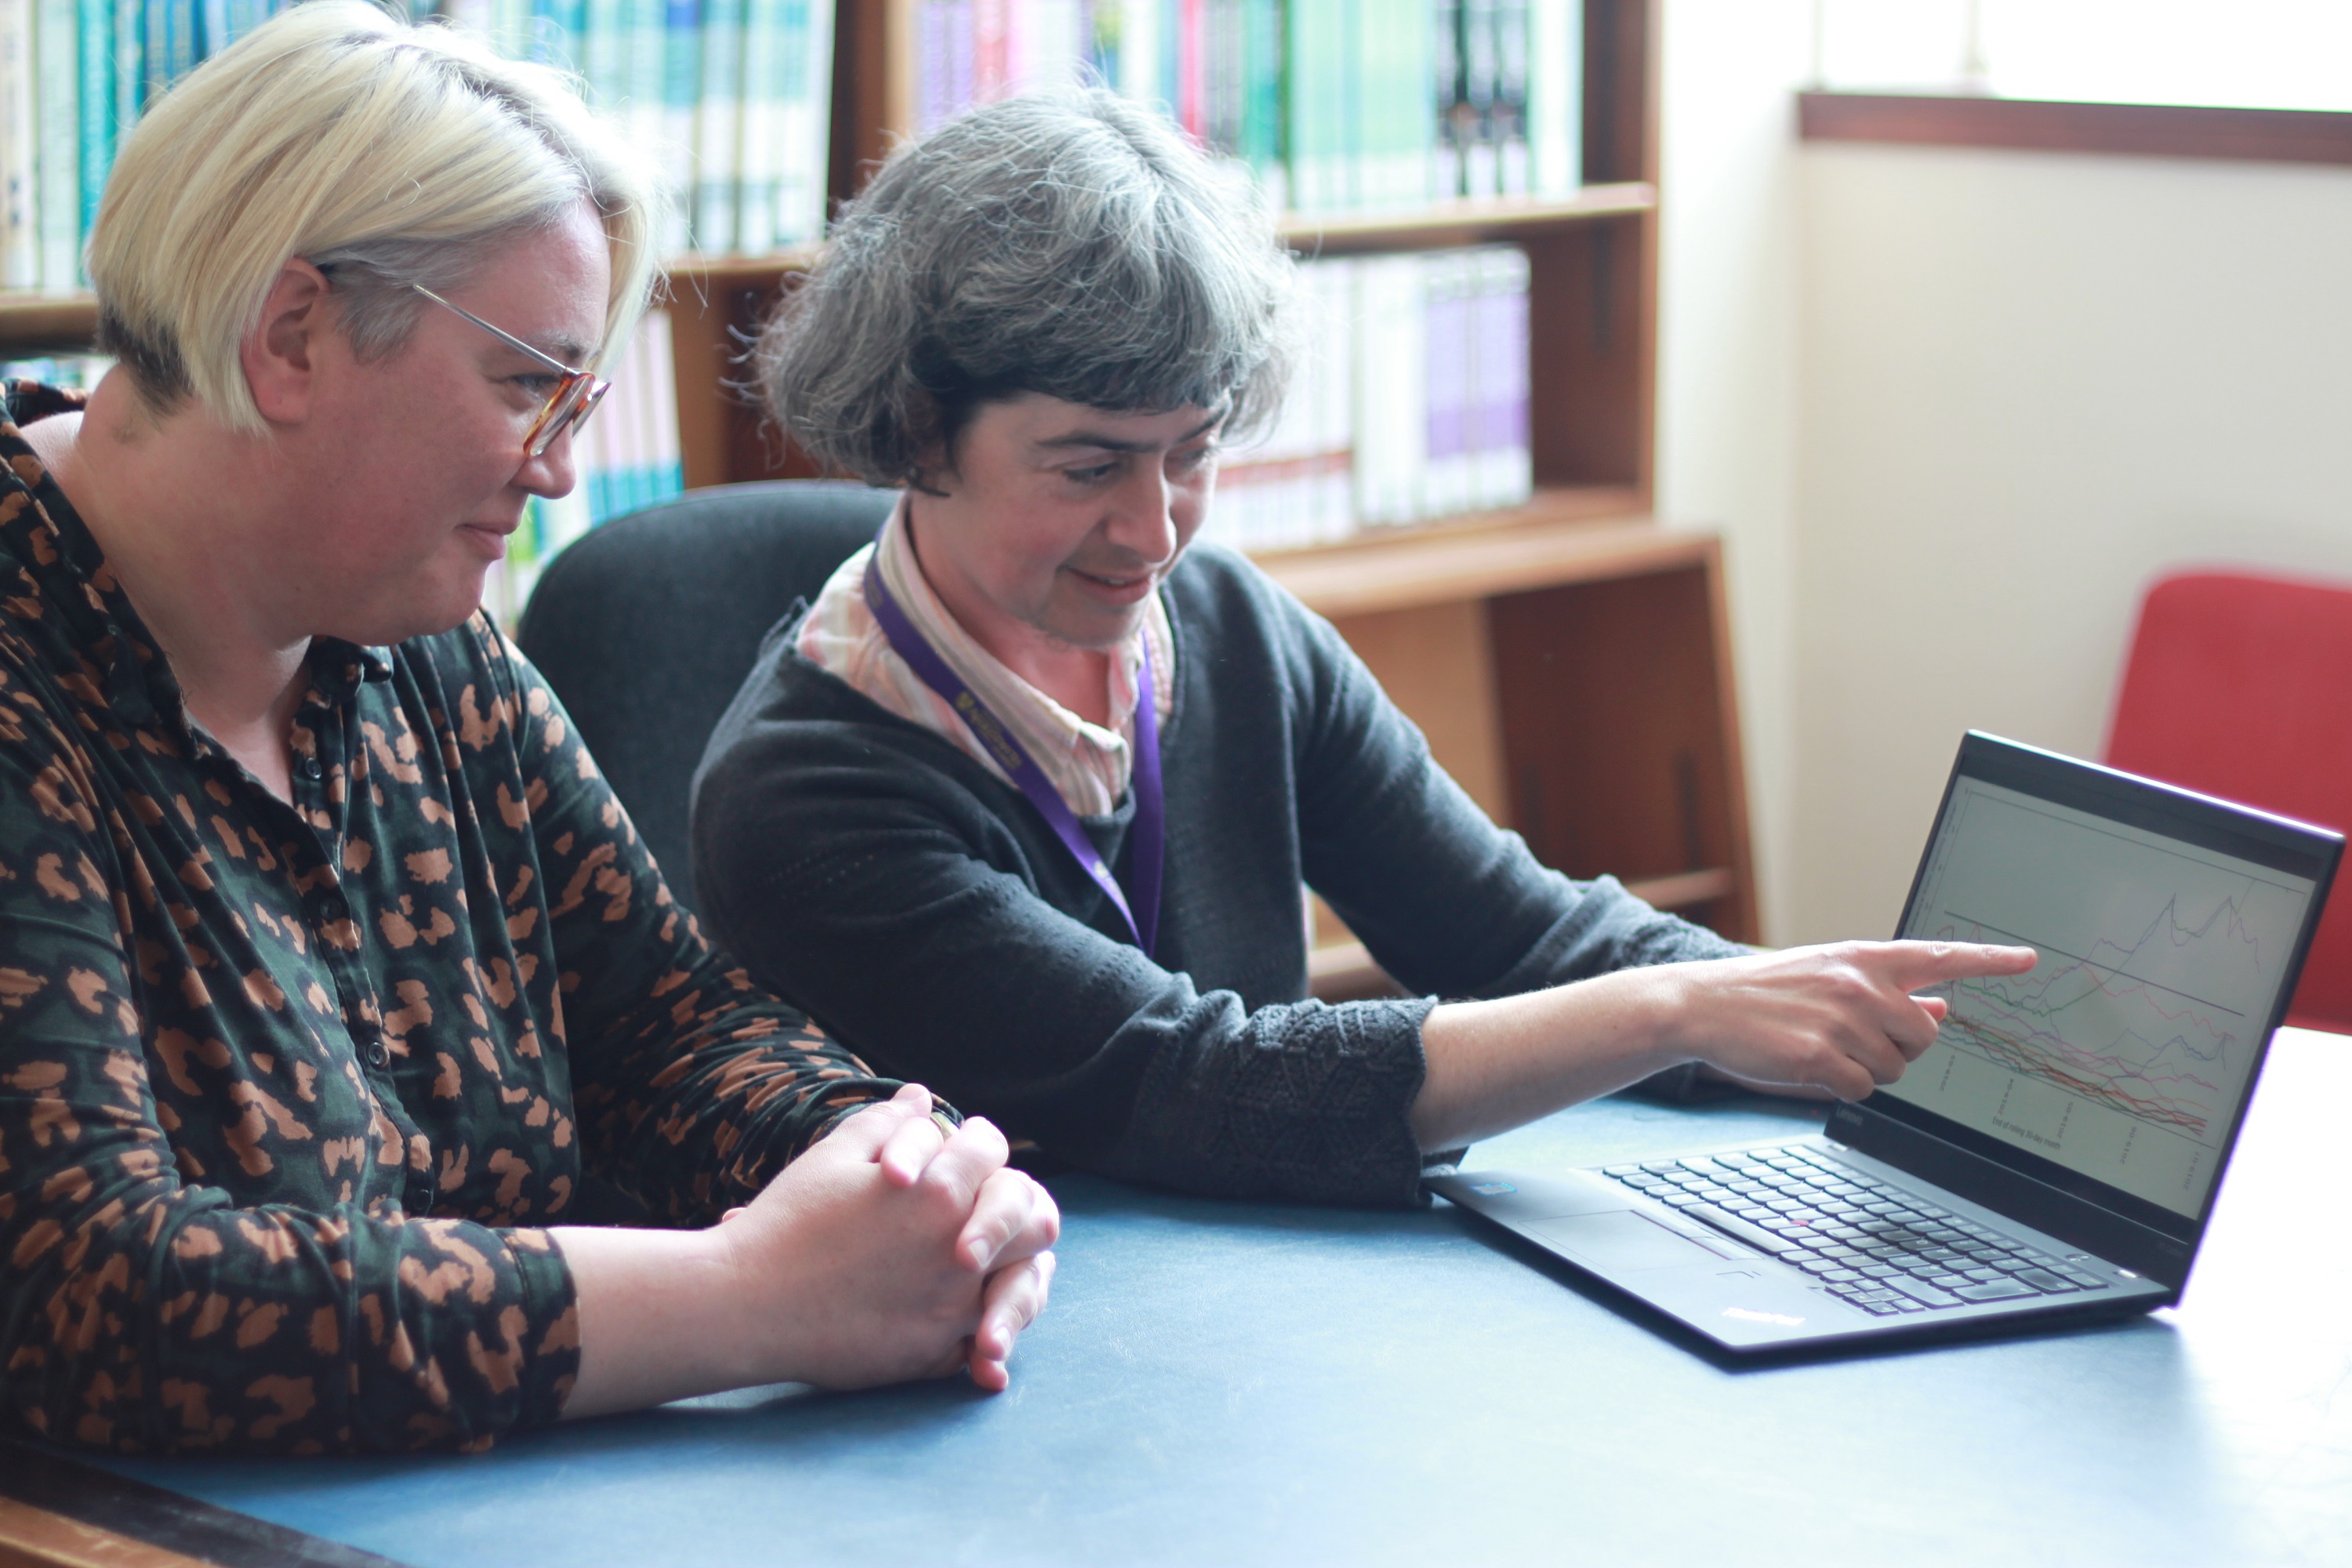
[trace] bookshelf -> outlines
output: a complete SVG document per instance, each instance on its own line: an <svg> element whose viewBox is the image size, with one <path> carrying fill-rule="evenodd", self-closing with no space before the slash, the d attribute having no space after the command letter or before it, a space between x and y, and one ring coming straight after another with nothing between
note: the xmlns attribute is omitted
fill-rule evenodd
<svg viewBox="0 0 2352 1568"><path fill-rule="evenodd" d="M1285 220L1284 238L1302 257L1372 256L1507 241L1528 253L1533 496L1527 503L1259 557L1267 572L1334 623L1429 737L1439 759L1496 818L1523 834L1540 858L1578 877L1611 872L1655 902L1748 941L1759 934L1719 542L1652 518L1655 341L1658 0L1585 0L1581 127L1584 185L1566 198L1448 201L1407 211L1353 211ZM691 488L813 473L729 384L742 376L735 359L810 256L796 250L754 257L691 255L674 258L669 301L685 482ZM832 195L852 195L864 170L914 125L914 0L839 0L834 61ZM86 345L96 323L89 299L0 295L0 357ZM1375 994L1386 981L1326 910L1312 966L1318 995Z"/></svg>

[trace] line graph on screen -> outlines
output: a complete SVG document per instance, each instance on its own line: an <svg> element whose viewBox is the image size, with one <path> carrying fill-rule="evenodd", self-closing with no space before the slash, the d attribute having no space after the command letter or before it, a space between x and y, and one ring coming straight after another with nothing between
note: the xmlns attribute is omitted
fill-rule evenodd
<svg viewBox="0 0 2352 1568"><path fill-rule="evenodd" d="M2135 1119L2206 1142L2226 1122L2256 1034L2268 1020L2246 1016L2242 999L2265 994L2263 978L2278 958L2273 925L2248 905L2262 900L2263 885L2252 881L2191 907L2176 892L2148 917L2074 952L2038 937L1947 909L1939 937L2028 943L2040 949L2043 962L2027 975L1968 982L1955 986L1943 1038L1960 1050Z"/></svg>

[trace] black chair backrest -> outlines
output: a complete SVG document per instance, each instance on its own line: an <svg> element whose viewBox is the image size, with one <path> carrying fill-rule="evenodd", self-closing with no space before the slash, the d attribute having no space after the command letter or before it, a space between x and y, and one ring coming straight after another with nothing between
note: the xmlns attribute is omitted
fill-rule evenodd
<svg viewBox="0 0 2352 1568"><path fill-rule="evenodd" d="M517 631L517 641L553 687L681 901L693 903L688 821L689 784L710 732L749 672L763 637L798 599L814 599L839 563L876 535L895 503L896 494L848 482L782 481L714 488L608 522L572 544L548 565L532 592Z"/></svg>

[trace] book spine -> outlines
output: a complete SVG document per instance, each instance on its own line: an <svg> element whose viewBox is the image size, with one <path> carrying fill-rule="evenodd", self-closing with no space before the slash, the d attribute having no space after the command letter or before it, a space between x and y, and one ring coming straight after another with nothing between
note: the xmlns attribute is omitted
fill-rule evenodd
<svg viewBox="0 0 2352 1568"><path fill-rule="evenodd" d="M664 180L671 202L660 245L663 254L675 254L692 246L692 205L696 186L694 163L696 106L700 89L702 0L665 0L662 12L661 142Z"/></svg>
<svg viewBox="0 0 2352 1568"><path fill-rule="evenodd" d="M615 126L625 123L628 93L626 10L621 0L586 0L582 9L581 34L578 43L578 64L592 106Z"/></svg>
<svg viewBox="0 0 2352 1568"><path fill-rule="evenodd" d="M1174 11L1179 22L1176 94L1175 100L1179 123L1192 137L1205 141L1208 132L1206 110L1207 38L1204 0L1175 0Z"/></svg>
<svg viewBox="0 0 2352 1568"><path fill-rule="evenodd" d="M1269 208L1278 212L1287 205L1285 99L1284 5L1278 0L1244 0L1242 154L1261 184Z"/></svg>
<svg viewBox="0 0 2352 1568"><path fill-rule="evenodd" d="M142 22L146 0L112 0L112 39L113 85L111 94L115 144L118 148L138 120L142 104L142 93L145 78Z"/></svg>
<svg viewBox="0 0 2352 1568"><path fill-rule="evenodd" d="M1120 18L1118 33L1118 76L1113 83L1123 95L1146 104L1162 101L1160 85L1160 0L1106 0L1118 8Z"/></svg>
<svg viewBox="0 0 2352 1568"><path fill-rule="evenodd" d="M1474 478L1478 450L1477 384L1473 372L1476 343L1473 317L1477 262L1476 253L1456 251L1433 254L1425 258L1427 343L1426 374L1426 463L1421 516L1443 515L1468 510L1478 492Z"/></svg>
<svg viewBox="0 0 2352 1568"><path fill-rule="evenodd" d="M1358 518L1367 525L1409 522L1418 515L1426 457L1426 353L1423 258L1416 254L1364 259L1358 264L1355 479Z"/></svg>
<svg viewBox="0 0 2352 1568"><path fill-rule="evenodd" d="M1463 106L1461 33L1462 0L1433 0L1430 88L1434 125L1433 130L1429 194L1432 200L1444 200L1461 195L1463 136L1458 116Z"/></svg>
<svg viewBox="0 0 2352 1568"><path fill-rule="evenodd" d="M1504 358L1496 376L1506 390L1498 398L1498 426L1494 435L1500 466L1493 504L1505 507L1524 502L1533 494L1531 439L1531 346L1529 289L1530 268L1527 252L1516 247L1499 247L1490 266L1496 277L1496 293L1501 303L1496 342Z"/></svg>
<svg viewBox="0 0 2352 1568"><path fill-rule="evenodd" d="M166 55L165 88L175 84L188 74L199 61L198 39L201 25L197 0L169 0L167 6L167 30L169 44Z"/></svg>
<svg viewBox="0 0 2352 1568"><path fill-rule="evenodd" d="M792 97L788 106L789 128L781 144L789 155L780 172L780 206L776 239L779 244L812 243L822 237L825 220L834 49L836 15L834 0L793 0L797 17L793 77L785 85Z"/></svg>
<svg viewBox="0 0 2352 1568"><path fill-rule="evenodd" d="M745 0L742 66L738 80L739 108L735 244L747 255L763 254L775 247L781 203L780 184L782 88L784 8L779 0Z"/></svg>
<svg viewBox="0 0 2352 1568"><path fill-rule="evenodd" d="M977 0L951 0L948 30L949 41L948 115L951 117L977 102Z"/></svg>
<svg viewBox="0 0 2352 1568"><path fill-rule="evenodd" d="M1527 119L1530 59L1530 0L1496 0L1496 81L1495 101L1497 193L1518 197L1529 194L1529 156Z"/></svg>
<svg viewBox="0 0 2352 1568"><path fill-rule="evenodd" d="M927 133L950 117L950 7L946 0L919 0L916 19L916 56L914 69L917 95L917 133Z"/></svg>
<svg viewBox="0 0 2352 1568"><path fill-rule="evenodd" d="M1574 195L1581 185L1582 6L1580 0L1533 0L1528 87L1528 131L1531 190L1539 196L1559 200Z"/></svg>
<svg viewBox="0 0 2352 1568"><path fill-rule="evenodd" d="M35 205L37 176L34 151L37 144L32 0L0 0L0 287L26 289L39 285L38 221Z"/></svg>
<svg viewBox="0 0 2352 1568"><path fill-rule="evenodd" d="M1010 97L1026 89L1030 85L1036 22L1035 0L1003 0L1003 54L998 97Z"/></svg>
<svg viewBox="0 0 2352 1568"><path fill-rule="evenodd" d="M75 0L37 0L33 24L34 85L38 142L35 153L34 210L38 241L39 286L47 290L70 290L79 282L80 157L81 132L79 92L81 72Z"/></svg>
<svg viewBox="0 0 2352 1568"><path fill-rule="evenodd" d="M639 329L643 340L644 402L647 414L647 448L649 457L646 492L642 504L652 505L683 492L682 444L678 422L675 367L670 318L666 310L653 310L642 316Z"/></svg>
<svg viewBox="0 0 2352 1568"><path fill-rule="evenodd" d="M1463 145L1464 195L1475 198L1490 197L1499 194L1493 107L1496 78L1496 0L1463 0L1464 100L1458 121L1466 135Z"/></svg>
<svg viewBox="0 0 2352 1568"><path fill-rule="evenodd" d="M115 143L113 28L111 0L78 0L76 10L79 58L79 155L78 249L85 247L110 169Z"/></svg>
<svg viewBox="0 0 2352 1568"><path fill-rule="evenodd" d="M1524 252L1514 247L1491 247L1477 252L1474 321L1467 334L1474 342L1477 426L1475 504L1493 509L1519 504L1531 493L1528 416L1529 344L1528 334L1528 262Z"/></svg>
<svg viewBox="0 0 2352 1568"><path fill-rule="evenodd" d="M1007 7L1010 0L971 0L972 58L971 90L966 103L992 103L1002 95L1005 83Z"/></svg>
<svg viewBox="0 0 2352 1568"><path fill-rule="evenodd" d="M1350 536L1359 527L1353 483L1353 463L1358 442L1355 388L1358 377L1356 305L1358 262L1350 259L1322 263L1322 277L1312 305L1317 338L1322 347L1314 366L1315 466L1303 481L1310 542L1326 542Z"/></svg>
<svg viewBox="0 0 2352 1568"><path fill-rule="evenodd" d="M737 190L745 0L703 0L699 34L698 90L693 104L695 135L694 184L690 243L704 254L727 254L737 250Z"/></svg>
<svg viewBox="0 0 2352 1568"><path fill-rule="evenodd" d="M532 0L490 0L488 21L488 35L493 47L503 58L527 58L530 47L530 28Z"/></svg>
<svg viewBox="0 0 2352 1568"><path fill-rule="evenodd" d="M1282 87L1286 159L1288 170L1288 205L1306 213L1321 209L1326 201L1319 131L1319 93L1328 57L1319 52L1321 8L1331 0L1286 0L1282 22L1286 63Z"/></svg>
<svg viewBox="0 0 2352 1568"><path fill-rule="evenodd" d="M1024 82L1034 89L1064 89L1081 80L1084 18L1079 0L1033 0L1033 24L1028 33L1030 49Z"/></svg>

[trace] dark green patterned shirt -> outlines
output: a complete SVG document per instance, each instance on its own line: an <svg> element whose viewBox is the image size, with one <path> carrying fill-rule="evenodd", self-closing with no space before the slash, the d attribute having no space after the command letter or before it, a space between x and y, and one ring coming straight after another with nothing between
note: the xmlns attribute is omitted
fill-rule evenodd
<svg viewBox="0 0 2352 1568"><path fill-rule="evenodd" d="M228 1448L303 1451L476 1445L559 1414L579 1362L572 1284L559 1248L539 1226L571 1219L585 1177L610 1181L674 1222L705 1222L748 1198L846 1111L894 1089L730 966L677 904L545 684L487 620L385 649L319 640L293 731L293 804L279 801L189 720L173 675L81 523L13 424L74 405L75 396L16 383L0 432L0 1418L52 1439L118 1449Z"/></svg>

